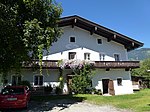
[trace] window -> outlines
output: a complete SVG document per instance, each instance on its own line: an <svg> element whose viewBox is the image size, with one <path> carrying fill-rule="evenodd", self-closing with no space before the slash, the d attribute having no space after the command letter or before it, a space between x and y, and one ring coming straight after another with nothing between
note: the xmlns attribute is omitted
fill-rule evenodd
<svg viewBox="0 0 150 112"><path fill-rule="evenodd" d="M122 78L117 78L117 82L118 86L122 86Z"/></svg>
<svg viewBox="0 0 150 112"><path fill-rule="evenodd" d="M100 44L102 44L102 40L101 39L97 39L97 43Z"/></svg>
<svg viewBox="0 0 150 112"><path fill-rule="evenodd" d="M70 42L75 42L75 37L70 37Z"/></svg>
<svg viewBox="0 0 150 112"><path fill-rule="evenodd" d="M76 53L77 52L69 52L69 60L74 59L75 59Z"/></svg>
<svg viewBox="0 0 150 112"><path fill-rule="evenodd" d="M99 55L100 61L104 61L105 59L105 54L101 54L101 52Z"/></svg>
<svg viewBox="0 0 150 112"><path fill-rule="evenodd" d="M115 61L120 61L120 57L119 54L114 54Z"/></svg>
<svg viewBox="0 0 150 112"><path fill-rule="evenodd" d="M90 53L84 53L84 60L90 60Z"/></svg>
<svg viewBox="0 0 150 112"><path fill-rule="evenodd" d="M14 76L16 75L12 76L12 85L18 85L19 82L21 82L21 76Z"/></svg>
<svg viewBox="0 0 150 112"><path fill-rule="evenodd" d="M34 77L34 85L43 85L43 76L39 75L41 76L37 75L35 76Z"/></svg>

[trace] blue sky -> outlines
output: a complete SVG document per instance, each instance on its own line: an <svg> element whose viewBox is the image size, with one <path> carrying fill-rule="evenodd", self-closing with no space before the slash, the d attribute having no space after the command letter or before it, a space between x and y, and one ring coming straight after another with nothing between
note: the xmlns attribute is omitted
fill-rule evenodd
<svg viewBox="0 0 150 112"><path fill-rule="evenodd" d="M55 0L59 3L61 3L63 10L63 12L62 17L74 15L78 15L84 18L101 25L113 30L137 40L144 43L144 46L142 47L149 48L150 48L150 0Z"/></svg>

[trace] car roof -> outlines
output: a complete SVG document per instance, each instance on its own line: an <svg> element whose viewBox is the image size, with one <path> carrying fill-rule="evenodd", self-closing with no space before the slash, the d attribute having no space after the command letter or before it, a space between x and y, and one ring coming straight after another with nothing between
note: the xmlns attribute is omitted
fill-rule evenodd
<svg viewBox="0 0 150 112"><path fill-rule="evenodd" d="M28 86L7 86L4 88L23 88Z"/></svg>

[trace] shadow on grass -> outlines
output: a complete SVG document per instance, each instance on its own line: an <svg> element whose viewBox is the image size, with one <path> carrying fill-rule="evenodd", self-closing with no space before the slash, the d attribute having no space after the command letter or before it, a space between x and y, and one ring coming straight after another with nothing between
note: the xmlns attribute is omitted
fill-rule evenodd
<svg viewBox="0 0 150 112"><path fill-rule="evenodd" d="M70 107L71 105L76 104L79 102L81 102L87 99L84 97L77 97L73 95L53 95L51 96L32 96L31 98L31 102L30 100L28 109L24 110L25 109L6 109L2 111L5 112L25 112L29 111L34 112L49 111L54 110L60 111Z"/></svg>

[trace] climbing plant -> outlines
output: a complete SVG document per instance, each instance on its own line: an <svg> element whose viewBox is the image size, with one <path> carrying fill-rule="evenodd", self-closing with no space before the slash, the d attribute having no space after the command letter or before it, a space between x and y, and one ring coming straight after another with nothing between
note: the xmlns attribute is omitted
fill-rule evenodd
<svg viewBox="0 0 150 112"><path fill-rule="evenodd" d="M93 64L94 66L94 63L89 61L73 60L64 60L60 61L62 63L60 64L59 65L59 66L62 70L66 68L69 68L73 70L71 71L73 71L75 75L73 76L71 86L70 84L71 91L75 92L76 93L86 93L86 89L90 88L91 86L91 81L94 74L94 69L95 71Z"/></svg>

